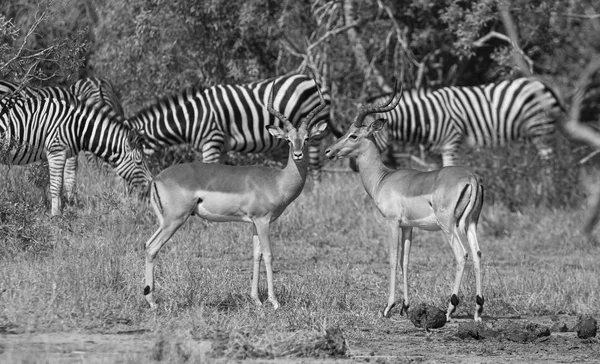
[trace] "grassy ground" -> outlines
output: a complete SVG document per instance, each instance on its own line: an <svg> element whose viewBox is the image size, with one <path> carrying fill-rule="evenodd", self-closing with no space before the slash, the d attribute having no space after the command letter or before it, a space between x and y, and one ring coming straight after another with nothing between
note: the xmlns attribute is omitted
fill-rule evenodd
<svg viewBox="0 0 600 364"><path fill-rule="evenodd" d="M115 332L121 330L148 330L157 341L150 358L161 359L160 348L177 337L214 340L213 356L234 358L297 355L317 355L323 349L325 333L338 328L349 343L373 338L376 332L361 328L377 326L382 320L378 313L386 304L388 277L386 224L375 210L356 174L326 174L320 190L305 191L273 226L271 236L274 248L275 290L282 308L275 312L268 303L262 308L255 308L249 298L252 269L251 225L239 223L208 223L194 217L183 226L159 254L156 268L158 312L154 315L148 308L143 295L144 244L157 227L152 209L143 202L123 196L119 182L112 177L84 167L79 173L80 206L66 208L63 218L50 218L45 214L40 190L30 186L27 168L2 168L0 203L0 231L3 243L0 252L0 328L5 332ZM583 215L583 208L572 210L529 209L517 214L496 206L493 210L495 222L481 222L480 243L483 254L484 318L515 315L597 314L600 306L600 266L597 262L600 247L585 240L578 231ZM411 303L425 302L446 309L454 276L454 258L441 233L416 231L411 258L409 277ZM469 261L463 282L457 316L471 316L474 310L474 275ZM261 297L266 300L266 279L263 268L261 279Z"/></svg>

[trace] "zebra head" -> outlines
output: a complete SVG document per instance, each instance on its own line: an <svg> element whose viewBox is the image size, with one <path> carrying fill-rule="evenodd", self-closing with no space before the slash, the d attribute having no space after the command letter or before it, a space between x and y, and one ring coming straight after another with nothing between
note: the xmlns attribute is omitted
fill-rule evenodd
<svg viewBox="0 0 600 364"><path fill-rule="evenodd" d="M387 120L383 118L378 118L374 120L367 125L363 125L365 118L369 115L377 113L384 113L396 108L402 97L402 87L399 91L400 96L396 100L397 90L397 81L396 81L393 93L387 102L381 105L365 105L360 108L350 127L346 133L326 150L326 156L331 159L347 157L356 158L364 152L365 146L363 141L370 140L374 142L373 137L374 133L382 130Z"/></svg>
<svg viewBox="0 0 600 364"><path fill-rule="evenodd" d="M283 113L273 108L273 99L274 101L273 91L275 87L275 79L272 86L267 107L268 111L284 124L284 130L275 125L267 125L268 132L275 137L286 140L289 145L291 155L294 160L299 161L303 159L310 139L317 137L323 133L327 127L327 123L323 122L313 125L309 130L308 126L318 113L322 111L327 105L324 99L318 84L316 83L320 99L320 104L313 109L300 123L299 127L295 127Z"/></svg>
<svg viewBox="0 0 600 364"><path fill-rule="evenodd" d="M115 171L129 183L130 187L135 188L140 187L144 189L148 186L153 177L147 166L144 154L141 147L144 142L144 135L142 131L127 128L123 128L126 135L120 141L120 153L116 153L116 157L111 163L115 169Z"/></svg>

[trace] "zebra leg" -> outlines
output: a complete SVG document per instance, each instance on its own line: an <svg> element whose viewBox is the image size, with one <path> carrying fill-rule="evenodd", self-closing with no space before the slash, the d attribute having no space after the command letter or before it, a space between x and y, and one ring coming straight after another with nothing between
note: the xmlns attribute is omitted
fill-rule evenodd
<svg viewBox="0 0 600 364"><path fill-rule="evenodd" d="M75 155L66 159L64 170L64 178L63 183L64 193L66 198L66 202L71 205L76 204L76 174L78 163L78 157L79 156Z"/></svg>
<svg viewBox="0 0 600 364"><path fill-rule="evenodd" d="M224 143L220 141L213 140L208 142L203 145L201 150L202 154L202 161L205 163L219 163L222 157L224 148Z"/></svg>
<svg viewBox="0 0 600 364"><path fill-rule="evenodd" d="M61 196L63 180L63 175L65 167L67 151L63 150L61 151L48 153L48 158L50 182L51 206L51 216L56 216L62 214L62 203Z"/></svg>
<svg viewBox="0 0 600 364"><path fill-rule="evenodd" d="M320 155L321 157L321 153L320 144L316 144L314 145L312 144L308 146L308 150L309 164L313 181L313 185L315 188L318 187L321 181L321 169L322 165Z"/></svg>

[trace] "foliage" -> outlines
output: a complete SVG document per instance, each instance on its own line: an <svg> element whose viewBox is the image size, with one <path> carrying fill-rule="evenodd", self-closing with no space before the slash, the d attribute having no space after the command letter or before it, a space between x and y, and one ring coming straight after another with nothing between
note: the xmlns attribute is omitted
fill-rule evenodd
<svg viewBox="0 0 600 364"><path fill-rule="evenodd" d="M88 28L92 22L84 15L86 8L83 2L72 0L57 0L41 2L33 0L3 1L0 7L0 77L4 79L13 79L24 83L43 84L63 84L77 74L83 63L87 45Z"/></svg>
<svg viewBox="0 0 600 364"><path fill-rule="evenodd" d="M498 1L413 0L401 2L385 0L357 1L310 0L294 1L253 0L240 3L233 0L194 1L190 0L90 0L82 2L73 0L55 0L39 3L33 0L9 0L0 4L0 72L2 77L44 84L65 84L77 74L94 73L113 82L122 95L125 108L130 115L160 97L189 86L247 82L292 72L308 73L318 78L330 91L333 101L333 122L341 129L351 121L358 103L379 93L357 62L344 27L354 24L371 65L377 68L386 80L399 78L405 87L429 87L481 84L515 77L520 74L510 55L511 45L502 35L507 33L498 14ZM567 108L575 80L589 59L600 50L600 3L591 0L551 1L512 0L510 10L518 28L520 46L532 63L534 73L542 76L561 92ZM535 203L530 194L538 177L536 158L524 146L528 165L521 163L514 147L511 151L480 151L468 153L470 166L485 175L498 199ZM199 158L197 152L182 147L157 153L150 161L155 172L171 164ZM577 180L578 172L575 168L562 170L563 179L557 178L554 190L564 195L547 194L551 205L572 204L570 189L561 187ZM597 118L600 110L597 88L593 86L582 114L588 121ZM576 148L563 139L556 146L560 152L556 165L566 165L577 157L570 152ZM261 158L232 156L229 163L261 162ZM347 20L343 6L351 1L355 10ZM522 184L523 200L509 189Z"/></svg>
<svg viewBox="0 0 600 364"><path fill-rule="evenodd" d="M152 102L156 98L189 86L210 85L226 82L247 82L274 75L277 52L276 42L277 28L275 19L282 5L274 1L248 1L241 4L234 1L218 1L200 2L185 0L172 1L154 0L139 0L124 2L117 0L109 0L99 8L100 20L94 32L96 41L94 55L90 58L95 71L114 81L118 89L125 89L123 102L125 107L136 110Z"/></svg>

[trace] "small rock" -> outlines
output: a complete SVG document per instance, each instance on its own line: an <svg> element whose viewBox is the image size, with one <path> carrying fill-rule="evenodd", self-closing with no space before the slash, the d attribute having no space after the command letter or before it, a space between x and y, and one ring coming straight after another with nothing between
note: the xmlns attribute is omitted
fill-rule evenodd
<svg viewBox="0 0 600 364"><path fill-rule="evenodd" d="M554 324L550 330L553 332L568 332L569 330L567 324L563 322L558 322Z"/></svg>
<svg viewBox="0 0 600 364"><path fill-rule="evenodd" d="M534 323L528 323L526 327L527 331L532 334L535 338L546 337L551 335L551 332L549 327L542 325L541 325Z"/></svg>
<svg viewBox="0 0 600 364"><path fill-rule="evenodd" d="M575 328L577 332L577 336L582 339L586 339L591 338L596 336L597 332L597 320L592 317L588 315L579 316L579 320Z"/></svg>
<svg viewBox="0 0 600 364"><path fill-rule="evenodd" d="M458 327L457 336L462 339L473 338L479 340L496 337L500 334L482 322L477 322L473 321L466 323L460 323Z"/></svg>
<svg viewBox="0 0 600 364"><path fill-rule="evenodd" d="M446 316L445 312L437 307L422 303L413 308L409 309L408 316L413 325L417 327L421 327L427 329L435 329L443 327L446 323Z"/></svg>
<svg viewBox="0 0 600 364"><path fill-rule="evenodd" d="M551 333L549 327L541 325L534 323L528 323L524 325L516 323L510 323L505 326L503 330L504 336L507 340L520 343L525 343L532 342L542 337L548 337Z"/></svg>

